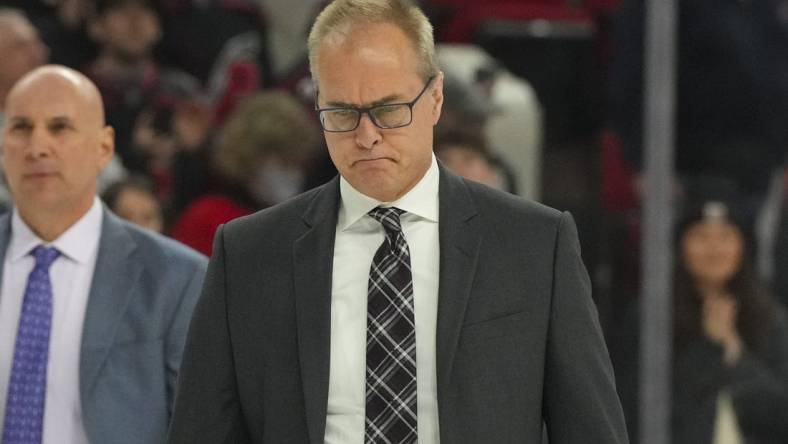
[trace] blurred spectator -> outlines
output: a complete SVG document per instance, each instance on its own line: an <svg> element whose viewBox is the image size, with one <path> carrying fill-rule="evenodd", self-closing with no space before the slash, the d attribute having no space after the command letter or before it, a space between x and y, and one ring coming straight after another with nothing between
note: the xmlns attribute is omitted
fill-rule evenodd
<svg viewBox="0 0 788 444"><path fill-rule="evenodd" d="M492 187L510 192L514 191L514 182L513 178L500 159L495 158L489 151L482 135L477 133L466 131L456 131L451 133L445 134L435 140L434 149L437 158L449 169L455 173L466 178Z"/></svg>
<svg viewBox="0 0 788 444"><path fill-rule="evenodd" d="M143 227L158 233L162 233L164 226L164 219L161 205L157 198L153 182L142 176L131 176L125 180L112 184L102 195L102 199L110 210L122 218Z"/></svg>
<svg viewBox="0 0 788 444"><path fill-rule="evenodd" d="M42 42L36 29L21 11L9 8L0 8L0 54L3 54L0 58L0 125L2 121L2 112L4 108L6 96L12 85L25 74L34 68L39 66L47 61L48 49Z"/></svg>
<svg viewBox="0 0 788 444"><path fill-rule="evenodd" d="M4 120L4 109L7 94L16 81L32 69L41 65L46 62L48 49L42 42L35 27L30 22L21 10L9 8L0 8L0 128L2 128ZM0 166L0 210L4 209L11 200L5 184L4 172Z"/></svg>
<svg viewBox="0 0 788 444"><path fill-rule="evenodd" d="M138 116L146 106L159 106L163 104L170 106L181 91L196 91L200 89L197 80L183 72L160 66L153 59L153 48L161 37L162 29L158 13L151 0L97 0L95 16L90 19L88 27L90 36L99 46L98 57L85 68L86 74L99 86L107 111L107 121L115 128L118 153L127 169L138 172L145 172L147 168L145 154L134 150L131 142Z"/></svg>
<svg viewBox="0 0 788 444"><path fill-rule="evenodd" d="M85 23L92 12L95 0L2 0L1 4L22 10L41 34L41 38L49 48L49 62L61 64L76 68L83 66L95 56L95 48L85 32Z"/></svg>
<svg viewBox="0 0 788 444"><path fill-rule="evenodd" d="M210 254L214 233L219 225L235 218L283 201L303 191L307 170L320 145L320 135L314 121L297 100L282 92L262 92L244 102L231 116L219 135L212 160L213 172L218 179L215 189L193 202L174 223L171 233L174 238L206 254Z"/></svg>
<svg viewBox="0 0 788 444"><path fill-rule="evenodd" d="M782 164L788 142L788 126L784 125L788 107L788 24L785 2L772 0L697 0L678 2L678 17L676 167L680 176L713 175L732 178L749 197L748 211L754 211L767 188L774 168ZM624 3L619 19L610 86L615 125L621 136L623 153L638 170L642 165L642 130L644 30L644 0L629 0Z"/></svg>
<svg viewBox="0 0 788 444"><path fill-rule="evenodd" d="M456 75L452 74L449 68L444 77L444 91L446 92L441 117L436 126L435 133L437 138L457 131L461 131L482 134L488 119L494 109L489 100L480 89L476 88Z"/></svg>
<svg viewBox="0 0 788 444"><path fill-rule="evenodd" d="M513 191L522 196L534 200L541 198L541 177L543 128L542 107L533 88L525 79L515 76L481 48L475 45L441 44L436 47L441 68L445 73L444 87L447 92L442 116L438 133L453 126L464 130L478 126L488 144L506 165L511 165L514 173Z"/></svg>
<svg viewBox="0 0 788 444"><path fill-rule="evenodd" d="M84 66L96 56L96 47L87 35L86 25L94 10L95 0L58 0L54 1L39 2L39 5L46 3L48 9L42 10L41 6L29 15L41 32L43 40L50 48L50 62L66 65L76 69ZM31 7L38 2L26 1Z"/></svg>
<svg viewBox="0 0 788 444"><path fill-rule="evenodd" d="M211 109L199 96L199 91L194 84L168 84L161 87L157 97L145 105L137 117L132 135L131 146L140 163L141 171L154 180L158 198L170 206L178 193L185 193L188 197L199 191L202 171L193 166L201 157L206 150L213 131L213 115ZM183 187L191 187L195 190L184 191Z"/></svg>
<svg viewBox="0 0 788 444"><path fill-rule="evenodd" d="M691 444L713 442L714 431L726 427L740 433L746 443L772 444L785 443L788 439L788 424L785 420L785 413L788 409L788 322L785 311L759 286L751 261L749 229L733 206L719 201L708 201L689 211L677 227L673 304L674 337L672 443L677 444ZM633 439L637 437L638 313L633 310L623 326L622 341L616 344L619 348L611 348L616 366L617 381ZM732 414L719 414L726 411L726 399L732 399Z"/></svg>

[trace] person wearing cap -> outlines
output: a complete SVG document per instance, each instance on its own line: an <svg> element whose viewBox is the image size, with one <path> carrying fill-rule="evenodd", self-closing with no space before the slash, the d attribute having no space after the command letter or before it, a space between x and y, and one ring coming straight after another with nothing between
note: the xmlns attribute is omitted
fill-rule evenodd
<svg viewBox="0 0 788 444"><path fill-rule="evenodd" d="M416 6L405 0L334 0L317 18L309 38L311 67L317 88L317 110L330 156L340 174L325 185L257 213L226 223L217 232L205 285L192 321L182 364L169 440L171 444L212 443L387 443L454 444L477 443L539 443L545 430L552 444L614 444L627 442L624 420L616 393L613 373L591 296L589 279L581 260L576 227L569 215L459 177L440 165L433 153L433 129L442 112L444 75L436 66L431 24ZM292 143L300 143L300 134L292 134Z"/></svg>
<svg viewBox="0 0 788 444"><path fill-rule="evenodd" d="M97 176L114 155L113 129L105 124L101 98L95 85L80 73L62 66L48 65L35 69L17 81L6 100L7 120L2 133L2 159L13 201L13 210L0 217L0 436L2 444L152 444L164 442L187 327L206 269L205 257L171 240L127 223L104 208L96 195Z"/></svg>

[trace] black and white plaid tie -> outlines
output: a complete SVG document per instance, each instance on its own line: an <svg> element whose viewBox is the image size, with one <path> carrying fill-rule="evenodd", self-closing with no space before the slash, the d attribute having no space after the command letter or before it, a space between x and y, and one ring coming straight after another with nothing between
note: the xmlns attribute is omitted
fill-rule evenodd
<svg viewBox="0 0 788 444"><path fill-rule="evenodd" d="M366 412L365 443L417 443L416 347L412 277L409 249L400 225L400 215L405 211L395 208L382 208L378 207L368 213L383 225L385 232L385 239L375 254L371 267L368 288L366 382Z"/></svg>

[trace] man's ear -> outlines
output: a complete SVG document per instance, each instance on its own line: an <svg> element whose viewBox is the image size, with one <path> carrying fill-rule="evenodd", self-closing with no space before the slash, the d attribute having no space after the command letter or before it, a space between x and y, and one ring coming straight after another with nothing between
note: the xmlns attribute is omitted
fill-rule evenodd
<svg viewBox="0 0 788 444"><path fill-rule="evenodd" d="M437 124L441 115L443 102L444 98L443 93L443 83L444 75L442 71L439 71L434 80L431 89L430 95L433 99L432 118L432 122L433 126Z"/></svg>
<svg viewBox="0 0 788 444"><path fill-rule="evenodd" d="M99 170L102 170L110 161L113 158L115 150L115 135L114 128L106 124L101 130L99 150L100 150L99 156Z"/></svg>

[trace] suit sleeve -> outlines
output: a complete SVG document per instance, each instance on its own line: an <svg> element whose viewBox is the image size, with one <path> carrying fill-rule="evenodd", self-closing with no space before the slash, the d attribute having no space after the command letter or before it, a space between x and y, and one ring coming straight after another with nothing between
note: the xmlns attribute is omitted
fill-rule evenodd
<svg viewBox="0 0 788 444"><path fill-rule="evenodd" d="M169 444L217 443L236 444L248 443L239 401L228 320L225 264L224 231L223 226L217 230L213 251L200 298L190 325L179 376L174 410L168 438Z"/></svg>
<svg viewBox="0 0 788 444"><path fill-rule="evenodd" d="M625 424L619 400L616 392L613 371L598 320L597 312L591 297L591 287L589 278L581 259L577 230L569 213L564 213L561 218L555 247L550 321L545 368L544 407L543 414L551 444L596 443L603 444L628 443Z"/></svg>

